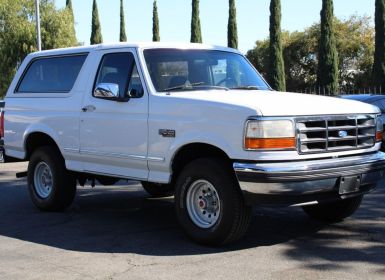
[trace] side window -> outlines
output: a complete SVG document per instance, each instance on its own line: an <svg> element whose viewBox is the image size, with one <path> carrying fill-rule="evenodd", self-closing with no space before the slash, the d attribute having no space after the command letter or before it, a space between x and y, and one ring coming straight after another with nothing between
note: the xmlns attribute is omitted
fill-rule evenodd
<svg viewBox="0 0 385 280"><path fill-rule="evenodd" d="M17 93L66 93L71 90L75 82L87 56L85 53L81 55L77 55L57 57L51 57L39 58L33 61L27 69L22 78L16 90Z"/></svg>
<svg viewBox="0 0 385 280"><path fill-rule="evenodd" d="M100 65L97 77L94 88L99 84L103 83L107 83L114 84L118 85L119 91L120 96L125 97L141 97L143 94L143 89L141 81L138 73L133 54L128 52L123 53L113 53L104 55Z"/></svg>

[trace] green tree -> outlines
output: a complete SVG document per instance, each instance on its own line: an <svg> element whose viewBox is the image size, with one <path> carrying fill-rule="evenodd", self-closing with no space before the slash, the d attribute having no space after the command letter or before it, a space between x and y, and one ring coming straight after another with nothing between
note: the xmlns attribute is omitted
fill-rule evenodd
<svg viewBox="0 0 385 280"><path fill-rule="evenodd" d="M199 0L192 0L192 10L191 29L191 40L189 40L193 43L202 43L201 27L200 23L199 12Z"/></svg>
<svg viewBox="0 0 385 280"><path fill-rule="evenodd" d="M375 3L375 49L373 71L373 85L381 87L383 92L385 89L385 0L376 0Z"/></svg>
<svg viewBox="0 0 385 280"><path fill-rule="evenodd" d="M72 1L70 0L66 0L66 7L69 12L71 19L67 24L68 24L71 30L72 35L74 38L76 41L76 38L75 23L73 9L72 5Z"/></svg>
<svg viewBox="0 0 385 280"><path fill-rule="evenodd" d="M35 17L34 0L1 0L0 3L0 89L0 98L3 97L18 67L27 54L36 51L36 42ZM48 49L75 46L78 44L72 30L71 26L67 24L71 19L71 13L66 9L56 10L53 0L40 0L41 20L42 49Z"/></svg>
<svg viewBox="0 0 385 280"><path fill-rule="evenodd" d="M238 48L238 39L237 28L236 11L235 0L229 0L229 9L228 28L228 47L236 49Z"/></svg>
<svg viewBox="0 0 385 280"><path fill-rule="evenodd" d="M338 55L336 46L336 42L333 24L333 0L323 0L321 13L321 31L319 47L318 62L318 72L317 76L318 84L328 94L337 94L338 90Z"/></svg>
<svg viewBox="0 0 385 280"><path fill-rule="evenodd" d="M96 0L93 1L92 16L92 21L91 34L90 41L91 45L96 44L102 43L103 41L102 35L101 32L101 27L98 13L98 9Z"/></svg>
<svg viewBox="0 0 385 280"><path fill-rule="evenodd" d="M120 42L126 42L127 40L125 28L125 22L124 13L123 0L120 0Z"/></svg>
<svg viewBox="0 0 385 280"><path fill-rule="evenodd" d="M348 19L342 21L335 18L334 21L335 35L338 53L339 63L339 86L345 91L350 92L362 88L369 88L371 80L374 48L374 30L371 25L369 17L352 16ZM320 24L317 23L299 32L282 32L283 53L284 57L287 90L292 91L307 91L318 92L319 90L317 83L318 57L320 30ZM255 48L247 52L247 57L260 72L266 77L269 70L269 39L257 41Z"/></svg>
<svg viewBox="0 0 385 280"><path fill-rule="evenodd" d="M270 33L269 56L269 65L268 80L272 88L281 91L286 91L285 74L282 45L281 30L281 5L280 0L271 0L270 5Z"/></svg>
<svg viewBox="0 0 385 280"><path fill-rule="evenodd" d="M152 30L153 32L152 41L156 42L160 41L159 23L159 19L158 15L157 4L156 0L154 0L153 5L153 26Z"/></svg>

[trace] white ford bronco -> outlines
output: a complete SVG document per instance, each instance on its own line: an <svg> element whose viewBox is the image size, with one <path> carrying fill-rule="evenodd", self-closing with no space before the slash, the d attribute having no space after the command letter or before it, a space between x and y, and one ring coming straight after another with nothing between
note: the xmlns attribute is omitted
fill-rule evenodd
<svg viewBox="0 0 385 280"><path fill-rule="evenodd" d="M301 206L308 215L319 220L338 221L350 216L360 205L363 195L373 189L384 174L385 154L379 151L381 145L383 125L379 117L380 111L374 106L350 100L273 91L243 55L233 49L196 44L174 44L152 43L131 44L121 43L45 51L28 55L19 69L6 95L2 129L6 157L29 161L27 179L31 199L38 208L48 211L62 210L69 206L74 198L77 184L84 185L87 180L97 181L104 185L113 184L122 178L140 181L147 192L154 196L175 196L176 215L182 227L192 239L203 244L220 245L236 240L244 234L250 222L252 205L260 204Z"/></svg>

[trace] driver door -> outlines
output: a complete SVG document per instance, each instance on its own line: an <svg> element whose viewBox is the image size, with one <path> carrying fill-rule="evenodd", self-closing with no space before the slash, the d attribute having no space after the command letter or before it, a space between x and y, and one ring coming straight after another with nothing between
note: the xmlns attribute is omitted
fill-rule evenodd
<svg viewBox="0 0 385 280"><path fill-rule="evenodd" d="M144 90L140 70L137 66L137 58L133 49L120 50L108 50L100 51L98 59L99 63L95 81L83 101L80 122L80 153L83 163L83 168L86 172L144 180L148 178L148 169L147 165L148 95ZM111 85L119 88L120 101L101 97L94 93L98 84ZM135 92L134 96L129 94Z"/></svg>

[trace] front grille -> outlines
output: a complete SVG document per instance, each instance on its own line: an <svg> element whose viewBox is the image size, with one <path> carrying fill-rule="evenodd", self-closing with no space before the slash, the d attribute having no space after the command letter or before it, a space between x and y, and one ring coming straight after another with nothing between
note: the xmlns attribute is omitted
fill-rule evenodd
<svg viewBox="0 0 385 280"><path fill-rule="evenodd" d="M375 134L376 130L375 121L375 116L369 115L359 115L355 116L336 116L314 117L300 118L296 119L297 136L299 153L301 154L314 153L322 153L358 149L371 148L375 143Z"/></svg>

